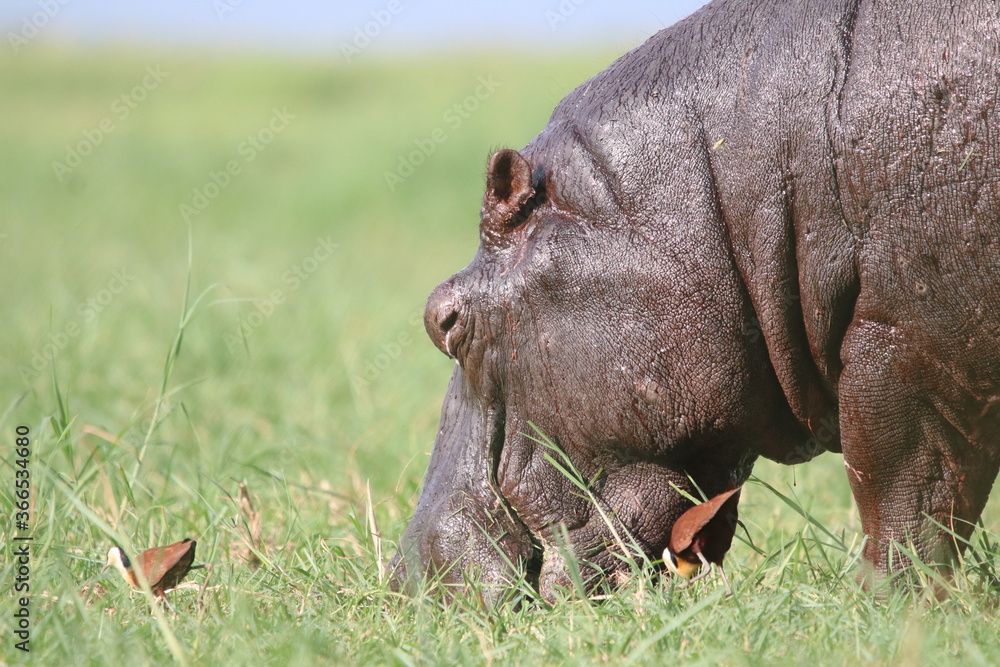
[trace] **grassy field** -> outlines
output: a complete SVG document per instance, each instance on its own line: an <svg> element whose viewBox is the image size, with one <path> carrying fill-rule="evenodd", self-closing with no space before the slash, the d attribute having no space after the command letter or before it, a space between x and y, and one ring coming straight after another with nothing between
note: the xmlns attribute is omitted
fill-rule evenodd
<svg viewBox="0 0 1000 667"><path fill-rule="evenodd" d="M600 603L570 599L550 608L531 600L486 612L471 597L454 605L393 595L381 579L380 563L391 556L417 498L451 365L426 339L420 319L429 290L473 257L485 158L497 145L522 146L542 127L557 100L614 57L467 57L407 62L310 63L257 58L33 51L0 60L4 121L0 128L0 282L4 287L4 326L0 328L0 434L0 536L7 551L0 561L0 664L30 657L14 649L12 527L15 427L30 427L32 484L31 659L40 664L305 664L530 663L883 664L1000 664L1000 493L995 496L950 600L941 604L898 592L879 604L854 584L861 529L839 457L828 455L796 469L761 463L756 482L745 490L741 513L754 546L738 540L726 563L736 596L724 600L718 579L682 590L640 571L617 595ZM117 541L131 551L184 538L198 539L198 560L213 566L189 577L201 587L172 594L173 610L151 610L145 598L99 572L108 548Z"/></svg>

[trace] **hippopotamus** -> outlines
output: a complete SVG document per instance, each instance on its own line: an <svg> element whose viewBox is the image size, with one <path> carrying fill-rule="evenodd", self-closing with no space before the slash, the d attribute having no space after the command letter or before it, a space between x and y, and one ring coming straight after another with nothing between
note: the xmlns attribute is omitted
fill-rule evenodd
<svg viewBox="0 0 1000 667"><path fill-rule="evenodd" d="M861 578L868 582L913 565L907 554L948 571L984 509L1000 463L1000 5L994 0L715 0L620 58L562 99L541 132L523 150L501 149L489 158L479 223L480 245L470 264L434 289L426 305L425 326L436 348L456 361L420 499L391 566L398 587L430 575L447 589L476 582L491 603L525 581L550 600L578 574L589 587L629 576L628 555L661 564L674 524L694 505L742 487L759 457L796 465L825 452L841 453L865 536Z"/></svg>

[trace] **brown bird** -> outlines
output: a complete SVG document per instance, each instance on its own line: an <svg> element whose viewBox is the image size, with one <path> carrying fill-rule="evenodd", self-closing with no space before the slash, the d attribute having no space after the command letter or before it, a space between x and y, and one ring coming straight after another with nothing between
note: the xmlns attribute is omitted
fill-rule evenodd
<svg viewBox="0 0 1000 667"><path fill-rule="evenodd" d="M195 555L196 541L191 539L185 539L179 542L166 546L147 549L136 556L134 560L130 560L121 547L115 546L109 550L105 569L113 565L131 587L140 588L140 584L135 571L136 566L141 570L152 592L158 597L165 597L166 591L177 587L191 569Z"/></svg>
<svg viewBox="0 0 1000 667"><path fill-rule="evenodd" d="M664 564L671 573L686 580L695 581L708 575L716 564L726 586L727 594L732 595L732 590L722 568L723 560L731 545L734 536L741 488L736 488L716 496L705 502L686 511L674 524L669 545L663 554ZM706 567L705 571L694 576L702 566Z"/></svg>

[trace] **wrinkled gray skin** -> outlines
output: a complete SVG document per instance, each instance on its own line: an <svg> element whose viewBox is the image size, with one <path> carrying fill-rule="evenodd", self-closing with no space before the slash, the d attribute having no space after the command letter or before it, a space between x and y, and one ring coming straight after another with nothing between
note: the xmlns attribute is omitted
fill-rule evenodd
<svg viewBox="0 0 1000 667"><path fill-rule="evenodd" d="M571 581L556 544L563 525L590 584L623 569L614 537L599 513L547 460L530 421L569 455L619 529L659 559L675 520L691 505L671 484L694 494L689 475L709 497L746 480L758 455L791 464L840 449L868 538L864 553L872 572L886 573L890 539L913 544L923 560L948 563L956 553L955 543L935 521L967 537L983 508L1000 464L1000 194L998 89L1000 2L885 2L716 0L689 18L661 32L571 93L555 110L549 124L522 152L500 152L491 161L480 229L482 245L470 265L435 289L426 308L426 326L435 345L457 360L423 492L392 567L399 585L430 572L459 587L469 577L484 582L491 602L523 573L547 598Z"/></svg>

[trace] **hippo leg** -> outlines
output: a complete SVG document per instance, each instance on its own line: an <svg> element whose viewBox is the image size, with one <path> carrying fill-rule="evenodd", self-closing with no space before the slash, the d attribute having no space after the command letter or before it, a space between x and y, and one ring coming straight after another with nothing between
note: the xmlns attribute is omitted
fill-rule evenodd
<svg viewBox="0 0 1000 667"><path fill-rule="evenodd" d="M938 564L946 576L981 514L1000 466L997 443L997 419L988 412L993 403L971 396L957 377L904 343L899 330L888 325L858 320L852 326L845 348L845 368L840 380L841 420L844 461L868 541L863 549L868 568L863 575L866 585L894 570L905 568L909 560L891 546L894 542L915 553L923 562Z"/></svg>

